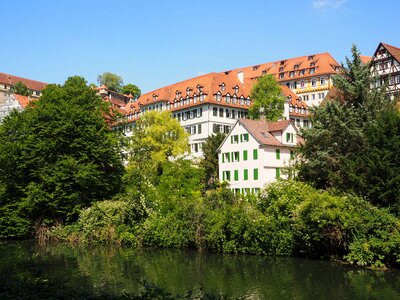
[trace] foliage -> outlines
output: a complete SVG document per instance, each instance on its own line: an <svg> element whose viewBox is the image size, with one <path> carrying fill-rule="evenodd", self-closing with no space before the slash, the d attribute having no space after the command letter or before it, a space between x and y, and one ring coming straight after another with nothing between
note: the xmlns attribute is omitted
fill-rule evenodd
<svg viewBox="0 0 400 300"><path fill-rule="evenodd" d="M122 85L121 92L122 93L127 95L132 94L133 98L138 98L141 94L141 90L136 85L132 84L127 84L123 86Z"/></svg>
<svg viewBox="0 0 400 300"><path fill-rule="evenodd" d="M88 206L94 201L110 198L120 190L123 170L116 138L109 129L103 117L105 109L103 101L86 84L85 79L78 77L70 77L63 86L53 85L47 86L39 100L22 112L14 112L4 119L4 123L0 127L0 184L0 209L3 216L9 216L13 219L0 218L0 227L4 229L10 226L22 226L13 228L14 233L10 233L9 237L26 236L30 226L50 225L56 222L74 221L80 209Z"/></svg>
<svg viewBox="0 0 400 300"><path fill-rule="evenodd" d="M399 201L398 195L400 178L398 171L398 151L395 150L399 144L399 114L396 109L394 103L389 100L383 89L371 89L372 80L369 73L369 66L361 63L357 48L353 45L352 52L353 60L347 59L347 67L343 67L343 73L334 77L334 82L338 90L338 98L334 101L326 103L314 111L312 119L313 127L302 132L305 142L300 149L301 157L299 169L299 178L312 184L317 188L333 188L367 197L372 203L383 206L391 206L396 212Z"/></svg>
<svg viewBox="0 0 400 300"><path fill-rule="evenodd" d="M204 157L200 162L200 166L204 171L204 177L203 181L207 189L212 189L216 187L218 180L219 175L218 166L218 154L217 150L225 138L226 134L218 133L216 135L212 135L207 138L202 148Z"/></svg>
<svg viewBox="0 0 400 300"><path fill-rule="evenodd" d="M260 108L264 109L266 120L271 121L276 121L282 116L284 109L285 97L283 96L281 88L277 82L273 75L268 74L263 76L258 79L256 84L253 85L251 92L251 99L253 100L253 104L249 110L249 114L250 118L255 119L260 119Z"/></svg>
<svg viewBox="0 0 400 300"><path fill-rule="evenodd" d="M101 85L106 85L108 89L112 90L113 91L120 92L123 85L123 79L119 75L109 72L105 72L102 74L98 75L97 80L98 84Z"/></svg>
<svg viewBox="0 0 400 300"><path fill-rule="evenodd" d="M32 93L32 92L23 82L19 81L17 82L16 82L13 88L13 92L20 95L26 96L30 96Z"/></svg>

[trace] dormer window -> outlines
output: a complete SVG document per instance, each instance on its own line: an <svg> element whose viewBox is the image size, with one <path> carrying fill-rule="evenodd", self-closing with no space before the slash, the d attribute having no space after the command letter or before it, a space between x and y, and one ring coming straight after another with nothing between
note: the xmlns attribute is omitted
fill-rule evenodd
<svg viewBox="0 0 400 300"><path fill-rule="evenodd" d="M193 101L195 103L197 103L198 99L198 98L197 94L194 94Z"/></svg>
<svg viewBox="0 0 400 300"><path fill-rule="evenodd" d="M294 77L295 76L295 72L293 71L292 70L289 74L289 77Z"/></svg>
<svg viewBox="0 0 400 300"><path fill-rule="evenodd" d="M236 85L233 89L235 94L237 94L239 91L239 87Z"/></svg>
<svg viewBox="0 0 400 300"><path fill-rule="evenodd" d="M285 67L280 67L279 70L279 72L283 72L284 68Z"/></svg>
<svg viewBox="0 0 400 300"><path fill-rule="evenodd" d="M253 71L256 71L259 67L259 65L255 66L253 66Z"/></svg>
<svg viewBox="0 0 400 300"><path fill-rule="evenodd" d="M308 56L308 61L313 60L314 59L314 55L310 55L312 56Z"/></svg>
<svg viewBox="0 0 400 300"><path fill-rule="evenodd" d="M262 71L262 75L264 75L268 72L265 70L264 70Z"/></svg>
<svg viewBox="0 0 400 300"><path fill-rule="evenodd" d="M295 64L297 65L294 65L294 69L298 69L299 68L299 64Z"/></svg>
<svg viewBox="0 0 400 300"><path fill-rule="evenodd" d="M219 91L216 95L215 93L215 100L217 101L221 101L221 94Z"/></svg>
<svg viewBox="0 0 400 300"><path fill-rule="evenodd" d="M310 68L309 73L310 74L314 74L315 72L315 68Z"/></svg>
<svg viewBox="0 0 400 300"><path fill-rule="evenodd" d="M236 95L233 95L232 99L232 103L235 104L237 103L237 99Z"/></svg>
<svg viewBox="0 0 400 300"><path fill-rule="evenodd" d="M221 92L225 91L226 87L225 83L221 83L223 84L219 85Z"/></svg>
<svg viewBox="0 0 400 300"><path fill-rule="evenodd" d="M310 67L312 67L316 65L316 63L315 62L311 62L310 65Z"/></svg>
<svg viewBox="0 0 400 300"><path fill-rule="evenodd" d="M304 69L299 71L299 75L301 76L305 75L305 70Z"/></svg>
<svg viewBox="0 0 400 300"><path fill-rule="evenodd" d="M279 73L279 79L283 79L284 77L284 73Z"/></svg>
<svg viewBox="0 0 400 300"><path fill-rule="evenodd" d="M225 97L226 101L226 103L231 103L231 98L229 94L228 93Z"/></svg>
<svg viewBox="0 0 400 300"><path fill-rule="evenodd" d="M188 86L186 90L186 95L189 96L191 91L191 90Z"/></svg>
<svg viewBox="0 0 400 300"><path fill-rule="evenodd" d="M244 98L242 95L240 98L240 105L242 105L243 107L244 103Z"/></svg>
<svg viewBox="0 0 400 300"><path fill-rule="evenodd" d="M153 95L153 101L157 101L158 95L154 94Z"/></svg>
<svg viewBox="0 0 400 300"><path fill-rule="evenodd" d="M200 94L200 102L203 102L205 98L205 94L201 93L203 94Z"/></svg>
<svg viewBox="0 0 400 300"><path fill-rule="evenodd" d="M197 89L200 94L202 91L203 85L202 87L199 83L197 86Z"/></svg>
<svg viewBox="0 0 400 300"><path fill-rule="evenodd" d="M286 60L282 60L281 62L280 60L280 65L284 65L285 61Z"/></svg>

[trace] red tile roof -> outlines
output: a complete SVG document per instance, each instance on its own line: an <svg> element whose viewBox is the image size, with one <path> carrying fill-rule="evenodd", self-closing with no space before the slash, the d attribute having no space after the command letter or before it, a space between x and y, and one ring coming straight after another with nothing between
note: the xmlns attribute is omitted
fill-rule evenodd
<svg viewBox="0 0 400 300"><path fill-rule="evenodd" d="M381 42L379 46L378 45L378 50L380 47L380 45L384 46L389 53L400 63L400 48L386 44Z"/></svg>
<svg viewBox="0 0 400 300"><path fill-rule="evenodd" d="M360 60L361 58L362 63L366 64L370 62L372 58L371 56L360 55Z"/></svg>
<svg viewBox="0 0 400 300"><path fill-rule="evenodd" d="M273 136L271 132L282 131L291 124L290 120L279 121L275 122L267 122L264 120L239 119L238 122L245 127L248 132L262 145L277 146L285 146L278 139Z"/></svg>
<svg viewBox="0 0 400 300"><path fill-rule="evenodd" d="M232 71L243 71L245 75L245 78L256 78L266 74L271 74L275 76L278 82L291 81L289 80L301 79L323 75L333 74L337 73L340 67L338 63L328 52L286 59L281 60L248 67L240 68ZM315 73L310 74L310 69L315 68ZM282 78L278 78L281 72L285 76ZM304 75L300 75L300 71L304 70ZM291 72L293 72L293 76L290 77Z"/></svg>
<svg viewBox="0 0 400 300"><path fill-rule="evenodd" d="M20 77L4 73L0 73L0 83L5 84L11 85L15 85L17 82L21 82L25 84L28 88L33 89L31 90L42 91L47 85L47 83L37 81Z"/></svg>

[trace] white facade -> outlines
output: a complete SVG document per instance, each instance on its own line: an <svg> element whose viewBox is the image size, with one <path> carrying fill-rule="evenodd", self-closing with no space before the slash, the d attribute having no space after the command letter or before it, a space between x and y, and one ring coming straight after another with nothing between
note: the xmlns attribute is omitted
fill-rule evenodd
<svg viewBox="0 0 400 300"><path fill-rule="evenodd" d="M236 193L255 193L266 184L275 181L279 178L285 178L288 176L282 172L289 164L290 160L293 155L293 149L297 143L297 131L291 122L287 127L281 130L269 132L268 139L271 139L271 145L265 144L257 138L248 127L239 120L220 147L219 150L219 177L221 181L227 181L231 189ZM247 120L246 123L260 121Z"/></svg>
<svg viewBox="0 0 400 300"><path fill-rule="evenodd" d="M21 111L23 108L13 94L7 93L3 94L0 94L0 124L4 118L11 113L11 111L15 109Z"/></svg>

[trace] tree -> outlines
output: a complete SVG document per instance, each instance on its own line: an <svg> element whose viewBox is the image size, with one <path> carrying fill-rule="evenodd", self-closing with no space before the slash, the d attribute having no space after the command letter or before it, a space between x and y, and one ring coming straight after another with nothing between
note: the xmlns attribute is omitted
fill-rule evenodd
<svg viewBox="0 0 400 300"><path fill-rule="evenodd" d="M86 83L84 79L78 76L69 78L63 85L48 85L43 91L42 97L22 112L15 111L5 118L0 128L0 216L0 231L4 237L19 236L27 236L34 225L49 225L59 222L68 222L76 219L79 209L90 206L91 202L110 198L121 190L123 167L117 139L105 121L104 114L107 110L106 105Z"/></svg>
<svg viewBox="0 0 400 300"><path fill-rule="evenodd" d="M395 145L399 145L399 115L394 104L385 93L384 89L371 89L372 79L368 70L368 66L361 63L357 47L353 45L352 50L352 61L346 58L347 66L342 66L342 74L335 76L334 81L338 90L338 99L327 103L314 110L312 121L313 127L302 132L305 142L300 149L301 161L299 175L300 179L311 183L318 188L333 188L341 191L352 192L365 197L375 204L383 206L392 206L400 204L398 195L400 183L398 156Z"/></svg>
<svg viewBox="0 0 400 300"><path fill-rule="evenodd" d="M17 82L16 82L13 88L13 91L17 94L25 96L29 96L33 93L32 92L25 84L20 81L19 81Z"/></svg>
<svg viewBox="0 0 400 300"><path fill-rule="evenodd" d="M204 171L203 183L207 189L211 189L215 188L218 181L219 172L218 163L218 154L217 150L227 135L221 133L217 133L219 134L209 136L206 140L202 147L204 158L200 162L200 166Z"/></svg>
<svg viewBox="0 0 400 300"><path fill-rule="evenodd" d="M108 89L118 92L120 92L123 84L123 80L122 77L121 77L116 74L108 72L104 72L103 74L99 75L98 74L97 81L99 85L106 85Z"/></svg>
<svg viewBox="0 0 400 300"><path fill-rule="evenodd" d="M137 98L141 95L141 91L136 85L132 84L126 84L128 85L124 85L121 90L122 93L127 95L129 94L131 94L135 97L133 98Z"/></svg>
<svg viewBox="0 0 400 300"><path fill-rule="evenodd" d="M171 112L167 111L160 112L150 111L143 115L136 123L127 150L129 154L129 160L127 168L127 172L124 178L127 188L128 198L136 199L144 195L148 198L154 197L154 186L157 185L158 178L162 173L162 166L165 162L176 159L189 151L188 136L177 120L172 118Z"/></svg>
<svg viewBox="0 0 400 300"><path fill-rule="evenodd" d="M250 118L254 119L258 119L260 116L260 109L261 107L264 111L265 116L268 121L276 121L282 116L284 109L285 98L279 85L276 81L273 75L268 74L259 78L252 88L251 93L251 97L253 101L253 105L249 108L249 114Z"/></svg>

